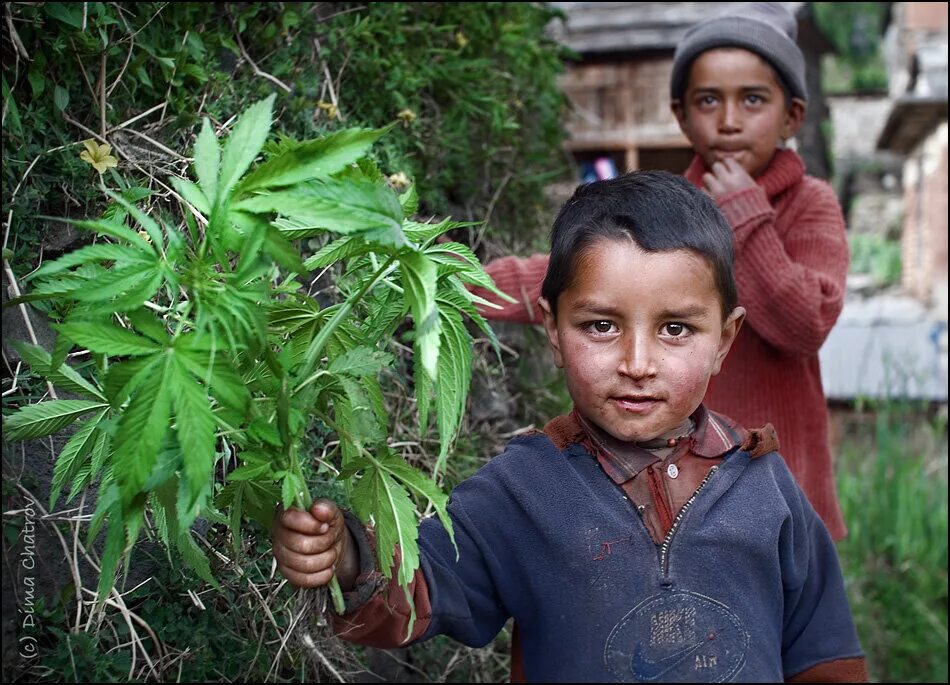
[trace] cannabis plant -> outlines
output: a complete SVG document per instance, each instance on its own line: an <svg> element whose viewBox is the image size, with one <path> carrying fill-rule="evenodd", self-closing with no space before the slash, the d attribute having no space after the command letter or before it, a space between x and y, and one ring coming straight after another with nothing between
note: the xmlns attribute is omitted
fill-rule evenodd
<svg viewBox="0 0 950 685"><path fill-rule="evenodd" d="M418 507L431 508L451 532L446 496L435 482L460 424L471 376L471 338L464 323L467 316L494 342L493 334L474 306L479 300L465 285L496 289L469 248L435 239L460 224L413 222L417 199L412 187L398 196L366 154L386 129L345 129L316 140L269 142L266 160L252 167L268 140L274 96L247 108L222 146L206 118L192 153L195 181L172 177L184 218L145 212L125 195L102 188L115 203L103 218L71 222L97 236L96 242L43 265L31 276L32 292L10 303L46 299L62 314L53 351L23 344L19 350L35 371L80 399L52 399L23 407L3 421L6 439L34 439L77 425L56 460L50 506L68 485L69 498L95 487L97 504L88 529L90 540L105 530L99 598L113 587L116 571L149 522L163 542L212 584L208 560L192 535L196 518L229 522L236 541L245 516L269 527L277 502L309 508L313 455L302 451L305 435L316 427L336 433L338 448L323 459L360 519L375 526L380 568L389 575L397 544L403 553L397 579L406 587L418 565ZM427 475L414 468L386 443L390 430L380 379L395 363L391 342L411 315L413 385L420 432L425 433L434 414L441 445L433 474ZM306 293L303 275L333 267L338 277L324 307ZM64 362L75 346L92 352L95 364L88 378ZM328 235L324 246L304 261L293 241Z"/></svg>

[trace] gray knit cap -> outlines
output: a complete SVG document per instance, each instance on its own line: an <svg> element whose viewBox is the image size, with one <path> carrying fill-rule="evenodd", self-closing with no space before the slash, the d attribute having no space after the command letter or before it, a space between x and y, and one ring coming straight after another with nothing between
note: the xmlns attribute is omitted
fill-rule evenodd
<svg viewBox="0 0 950 685"><path fill-rule="evenodd" d="M672 100L681 99L687 84L691 63L702 53L713 48L726 47L740 47L756 53L770 63L776 70L782 82L788 89L792 96L807 100L804 56L796 43L797 31L797 20L780 2L756 2L746 4L713 18L700 22L689 29L675 51L670 85Z"/></svg>

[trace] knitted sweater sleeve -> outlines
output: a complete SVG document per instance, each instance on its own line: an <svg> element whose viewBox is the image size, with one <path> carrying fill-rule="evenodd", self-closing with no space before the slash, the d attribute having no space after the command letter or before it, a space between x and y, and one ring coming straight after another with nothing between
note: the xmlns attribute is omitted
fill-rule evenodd
<svg viewBox="0 0 950 685"><path fill-rule="evenodd" d="M838 317L843 306L849 254L844 221L839 203L831 187L815 178L805 177L797 193L784 207L781 222L788 229L780 232L777 227L779 220L762 187L750 188L730 194L720 201L720 208L734 230L736 250L735 271L740 303L747 310L747 324L771 345L786 354L809 355L817 353Z"/></svg>
<svg viewBox="0 0 950 685"><path fill-rule="evenodd" d="M548 254L536 254L526 258L511 256L504 257L490 261L484 267L499 289L515 299L515 303L504 302L488 291L480 288L472 289L475 294L499 306L499 308L479 307L480 312L487 320L521 323L542 323L543 317L537 302L541 292L541 286L545 276L549 259Z"/></svg>

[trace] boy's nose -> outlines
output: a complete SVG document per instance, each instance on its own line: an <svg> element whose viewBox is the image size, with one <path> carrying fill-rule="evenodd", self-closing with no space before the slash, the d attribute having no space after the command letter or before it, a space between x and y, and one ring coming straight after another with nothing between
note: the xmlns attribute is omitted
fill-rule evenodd
<svg viewBox="0 0 950 685"><path fill-rule="evenodd" d="M619 373L634 379L646 378L656 375L656 355L652 345L647 340L640 340L628 339L624 347L624 353L619 361L618 369Z"/></svg>
<svg viewBox="0 0 950 685"><path fill-rule="evenodd" d="M737 104L726 102L720 110L719 131L728 133L741 131L741 120Z"/></svg>

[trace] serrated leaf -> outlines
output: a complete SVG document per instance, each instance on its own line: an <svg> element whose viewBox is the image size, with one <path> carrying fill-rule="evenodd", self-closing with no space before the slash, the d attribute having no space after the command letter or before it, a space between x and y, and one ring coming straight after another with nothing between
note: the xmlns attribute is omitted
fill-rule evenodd
<svg viewBox="0 0 950 685"><path fill-rule="evenodd" d="M47 277L61 272L78 265L96 261L113 261L119 264L142 264L155 263L155 255L150 250L147 252L127 246L115 244L102 243L82 247L67 254L54 261L46 262L29 276L29 280Z"/></svg>
<svg viewBox="0 0 950 685"><path fill-rule="evenodd" d="M73 225L78 228L119 239L136 246L149 253L155 253L155 248L151 243L136 232L120 222L103 219L97 220L80 220L60 219L53 217L44 217L55 221L59 221Z"/></svg>
<svg viewBox="0 0 950 685"><path fill-rule="evenodd" d="M267 213L276 212L293 219L298 223L342 234L367 232L374 229L382 229L389 235L391 244L405 244L405 238L400 227L403 215L397 199L389 186L361 181L342 182L330 179L322 181L313 181L293 188L256 195L241 200L233 205L234 209L257 213Z"/></svg>
<svg viewBox="0 0 950 685"><path fill-rule="evenodd" d="M202 129L198 136L193 150L194 156L193 166L202 191L212 206L216 204L218 197L218 179L221 153L215 134L208 118L204 117L202 125Z"/></svg>
<svg viewBox="0 0 950 685"><path fill-rule="evenodd" d="M246 409L250 401L250 394L246 385L241 376L237 373L225 354L220 351L216 356L210 353L191 350L181 350L179 356L180 360L190 372L210 386L212 396L224 406L243 413Z"/></svg>
<svg viewBox="0 0 950 685"><path fill-rule="evenodd" d="M34 372L44 376L52 383L59 388L73 392L90 395L106 402L106 398L99 389L94 386L71 367L64 364L54 370L50 370L53 363L52 356L41 347L27 344L20 341L13 341L13 345L23 359L30 365Z"/></svg>
<svg viewBox="0 0 950 685"><path fill-rule="evenodd" d="M142 355L153 354L161 349L159 345L128 330L109 325L92 322L72 322L74 323L55 324L51 326L73 342L96 353L114 356L127 355Z"/></svg>
<svg viewBox="0 0 950 685"><path fill-rule="evenodd" d="M433 470L433 478L443 469L450 448L454 441L463 416L472 373L471 358L472 339L465 327L461 317L454 308L441 311L441 342L438 361L439 371L435 386L435 402L440 441L439 457Z"/></svg>
<svg viewBox="0 0 950 685"><path fill-rule="evenodd" d="M374 246L366 241L360 236L355 236L336 239L325 245L316 253L303 262L307 270L313 270L325 267L344 259L368 253L374 251Z"/></svg>
<svg viewBox="0 0 950 685"><path fill-rule="evenodd" d="M455 546L454 530L447 510L448 496L435 482L394 454L390 450L386 450L376 458L377 468L386 470L405 485L409 490L413 491L431 503L450 538Z"/></svg>
<svg viewBox="0 0 950 685"><path fill-rule="evenodd" d="M209 403L206 390L193 379L182 362L177 359L171 367L175 370L170 376L174 396L176 432L181 449L185 472L193 489L189 502L193 501L198 495L203 484L211 478L214 463L215 449L214 420Z"/></svg>
<svg viewBox="0 0 950 685"><path fill-rule="evenodd" d="M199 186L188 180L172 176L169 180L181 196L196 209L206 217L210 216L212 207L210 201L204 194Z"/></svg>
<svg viewBox="0 0 950 685"><path fill-rule="evenodd" d="M208 558L197 544L189 531L185 530L179 534L177 541L176 547L183 561L201 578L216 588L220 588L220 585L211 572Z"/></svg>
<svg viewBox="0 0 950 685"><path fill-rule="evenodd" d="M103 192L111 198L131 215L133 219L141 225L148 235L153 248L156 252L160 252L164 244L163 234L158 223L138 207L123 196L112 191L104 187Z"/></svg>
<svg viewBox="0 0 950 685"><path fill-rule="evenodd" d="M70 487L70 492L66 500L67 505L78 494L83 491L87 484L97 477L110 453L111 439L109 435L105 432L100 430L96 434L96 439L91 451L91 459L88 470L84 467L80 469Z"/></svg>
<svg viewBox="0 0 950 685"><path fill-rule="evenodd" d="M418 210L419 200L415 184L411 184L409 188L399 195L399 201L405 215L409 216L413 214Z"/></svg>
<svg viewBox="0 0 950 685"><path fill-rule="evenodd" d="M97 302L106 301L134 289L141 288L142 281L154 279L157 269L157 263L138 263L120 268L110 270L102 277L98 279L88 287L78 289L71 292L69 296L80 302Z"/></svg>
<svg viewBox="0 0 950 685"><path fill-rule="evenodd" d="M435 264L422 253L410 252L399 256L405 299L413 314L415 335L415 347L423 366L431 379L436 380L440 338L440 321L435 301L437 268Z"/></svg>
<svg viewBox="0 0 950 685"><path fill-rule="evenodd" d="M372 519L375 524L377 551L381 571L388 578L392 578L392 569L395 559L394 550L398 544L402 554L402 561L397 572L397 579L404 587L409 584L420 562L417 543L418 531L415 508L405 488L398 483L387 470L370 466L352 489L351 503L359 518L365 522Z"/></svg>
<svg viewBox="0 0 950 685"><path fill-rule="evenodd" d="M240 117L229 135L223 152L220 170L220 182L217 195L222 200L226 198L261 150L270 131L272 120L272 109L277 94L273 94L264 99L248 107Z"/></svg>
<svg viewBox="0 0 950 685"><path fill-rule="evenodd" d="M73 479L84 464L98 437L95 431L98 424L105 415L104 411L82 424L64 446L57 458L54 468L49 503L52 510L65 483Z"/></svg>
<svg viewBox="0 0 950 685"><path fill-rule="evenodd" d="M151 372L151 368L159 362L157 354L145 357L141 357L117 363L111 364L106 374L104 385L104 391L111 405L116 408L122 405L131 393L135 392L138 386Z"/></svg>
<svg viewBox="0 0 950 685"><path fill-rule="evenodd" d="M100 602L106 598L114 585L118 563L125 549L126 543L126 527L121 505L117 501L109 511L108 526L108 531L102 553L100 567L100 573L97 594Z"/></svg>
<svg viewBox="0 0 950 685"><path fill-rule="evenodd" d="M144 380L120 418L113 445L114 449L113 470L123 501L127 502L140 493L157 460L158 453L168 430L171 411L171 400L170 385L165 382L167 361L159 367L154 367L151 375Z"/></svg>
<svg viewBox="0 0 950 685"><path fill-rule="evenodd" d="M494 332L488 323L475 307L469 297L469 291L456 279L451 279L444 287L440 287L437 296L437 303L441 309L447 306L453 307L466 315L474 322L490 341L500 362L501 358L500 345Z"/></svg>
<svg viewBox="0 0 950 685"><path fill-rule="evenodd" d="M331 134L323 138L304 142L293 148L265 162L243 180L238 188L240 192L272 187L290 185L312 179L329 177L363 156L377 139L389 129L346 129Z"/></svg>
<svg viewBox="0 0 950 685"><path fill-rule="evenodd" d="M310 271L301 259L297 249L273 226L268 226L264 242L265 248L273 260L280 266L287 271L300 274Z"/></svg>
<svg viewBox="0 0 950 685"><path fill-rule="evenodd" d="M143 309L130 312L126 315L135 330L147 336L160 345L164 346L170 343L170 339L164 322L156 317L152 311Z"/></svg>
<svg viewBox="0 0 950 685"><path fill-rule="evenodd" d="M330 364L328 368L331 374L344 374L355 377L374 375L378 374L382 369L390 366L394 359L392 355L373 348L363 347L357 347L334 359Z"/></svg>
<svg viewBox="0 0 950 685"><path fill-rule="evenodd" d="M3 436L9 440L20 440L37 438L55 433L71 423L79 417L91 411L109 406L101 402L85 400L51 400L25 406L3 420Z"/></svg>

